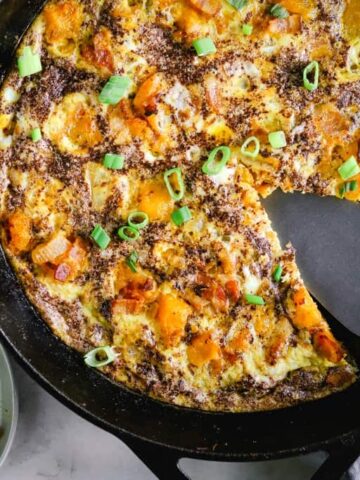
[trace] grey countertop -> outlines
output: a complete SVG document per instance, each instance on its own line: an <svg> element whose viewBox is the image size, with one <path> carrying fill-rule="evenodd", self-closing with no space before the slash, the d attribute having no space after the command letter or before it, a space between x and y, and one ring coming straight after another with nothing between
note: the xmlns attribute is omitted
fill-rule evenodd
<svg viewBox="0 0 360 480"><path fill-rule="evenodd" d="M5 464L0 470L0 480L151 480L156 479L128 448L116 438L81 418L53 398L40 387L24 372L17 365L13 365L19 394L20 412L18 428L12 450ZM226 464L184 459L180 465L192 480L266 480L308 480L325 458L324 453L315 453L304 457L253 464ZM354 479L360 479L360 472L357 476L354 469Z"/></svg>

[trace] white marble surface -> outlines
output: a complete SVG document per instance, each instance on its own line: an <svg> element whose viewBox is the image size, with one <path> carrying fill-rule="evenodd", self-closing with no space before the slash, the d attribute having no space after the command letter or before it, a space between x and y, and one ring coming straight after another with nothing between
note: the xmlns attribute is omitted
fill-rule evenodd
<svg viewBox="0 0 360 480"><path fill-rule="evenodd" d="M19 422L14 444L6 463L0 470L0 480L152 480L156 479L128 448L116 438L79 417L50 396L21 370L18 366L14 365L19 395L20 407ZM230 464L188 460L182 460L182 466L192 480L284 480L308 480L323 460L323 454L317 453L306 457L253 464Z"/></svg>

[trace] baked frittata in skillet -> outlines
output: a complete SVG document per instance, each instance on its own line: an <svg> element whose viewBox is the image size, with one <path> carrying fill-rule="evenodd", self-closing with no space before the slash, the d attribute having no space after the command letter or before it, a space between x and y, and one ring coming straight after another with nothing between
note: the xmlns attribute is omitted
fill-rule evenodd
<svg viewBox="0 0 360 480"><path fill-rule="evenodd" d="M282 249L259 199L278 188L358 200L360 116L360 3L354 0L284 0L278 4L252 0L107 0L60 0L48 2L19 47L17 62L4 84L0 96L0 201L2 244L29 297L57 336L84 354L87 365L101 369L122 384L162 400L184 406L221 411L248 411L277 408L316 398L344 388L355 381L356 371L343 346L335 339L301 280L290 244Z"/></svg>

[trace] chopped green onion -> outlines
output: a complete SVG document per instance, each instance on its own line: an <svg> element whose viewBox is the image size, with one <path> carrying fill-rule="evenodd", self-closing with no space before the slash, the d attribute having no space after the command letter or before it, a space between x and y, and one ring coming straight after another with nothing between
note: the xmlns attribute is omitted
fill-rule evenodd
<svg viewBox="0 0 360 480"><path fill-rule="evenodd" d="M42 71L42 67L40 55L36 53L34 55L32 52L31 47L25 47L23 51L23 55L20 56L17 61L18 68L20 77L25 77Z"/></svg>
<svg viewBox="0 0 360 480"><path fill-rule="evenodd" d="M168 191L171 197L174 201L178 201L182 199L184 195L185 191L185 189L184 182L182 176L182 172L180 168L176 167L168 170L164 173L164 181ZM175 175L178 189L177 187L176 191L175 191L171 183L170 178L173 175Z"/></svg>
<svg viewBox="0 0 360 480"><path fill-rule="evenodd" d="M110 238L106 231L99 225L96 225L92 232L90 236L95 242L102 250L106 249L110 242Z"/></svg>
<svg viewBox="0 0 360 480"><path fill-rule="evenodd" d="M281 265L277 265L273 273L273 278L275 282L279 282L281 279L283 269L282 269Z"/></svg>
<svg viewBox="0 0 360 480"><path fill-rule="evenodd" d="M277 131L275 132L271 132L268 136L269 141L271 146L276 149L282 148L286 146L288 144L287 143L284 131Z"/></svg>
<svg viewBox="0 0 360 480"><path fill-rule="evenodd" d="M253 136L251 137L250 137L246 140L245 141L241 147L241 153L246 156L252 158L256 158L259 153L260 149L260 143L257 137ZM252 150L248 149L249 145L253 143L254 145L254 149Z"/></svg>
<svg viewBox="0 0 360 480"><path fill-rule="evenodd" d="M288 17L289 15L288 11L283 6L279 4L276 4L271 7L270 12L271 15L277 18L284 19Z"/></svg>
<svg viewBox="0 0 360 480"><path fill-rule="evenodd" d="M250 24L243 24L242 27L242 33L247 36L251 35L253 31L253 26Z"/></svg>
<svg viewBox="0 0 360 480"><path fill-rule="evenodd" d="M122 155L106 153L104 157L103 164L106 168L118 170L123 168L124 164L124 158Z"/></svg>
<svg viewBox="0 0 360 480"><path fill-rule="evenodd" d="M203 173L210 175L215 175L219 173L223 168L227 164L231 157L231 151L229 147L225 146L219 146L211 151L207 160L203 165L202 168ZM220 161L216 159L217 155L220 151L221 155Z"/></svg>
<svg viewBox="0 0 360 480"><path fill-rule="evenodd" d="M303 71L303 83L305 88L311 92L317 89L319 81L319 63L316 61L314 61L309 64L306 67ZM312 81L307 77L311 74L313 74L314 79Z"/></svg>
<svg viewBox="0 0 360 480"><path fill-rule="evenodd" d="M111 363L115 360L117 356L112 347L108 346L104 346L102 347L98 347L90 351L84 356L84 360L87 365L91 367L101 367L107 365Z"/></svg>
<svg viewBox="0 0 360 480"><path fill-rule="evenodd" d="M149 221L149 217L148 216L145 212L137 211L131 213L128 218L128 222L129 226L134 228L138 230L140 230L144 228L148 225Z"/></svg>
<svg viewBox="0 0 360 480"><path fill-rule="evenodd" d="M124 97L129 87L131 82L129 78L124 76L112 76L105 85L102 90L99 96L99 101L104 104L114 105L118 103L122 97Z"/></svg>
<svg viewBox="0 0 360 480"><path fill-rule="evenodd" d="M206 38L201 38L194 41L193 42L192 44L198 56L205 56L216 52L216 48L214 44L212 39L208 37L204 37Z"/></svg>
<svg viewBox="0 0 360 480"><path fill-rule="evenodd" d="M347 183L349 190L350 191L356 191L358 188L358 182L354 180L355 181L352 181Z"/></svg>
<svg viewBox="0 0 360 480"><path fill-rule="evenodd" d="M192 218L192 216L191 212L187 206L185 206L173 211L171 215L172 220L175 225L179 226L183 224Z"/></svg>
<svg viewBox="0 0 360 480"><path fill-rule="evenodd" d="M123 240L131 242L136 240L140 237L140 233L138 229L131 226L127 225L122 227L118 230L118 236Z"/></svg>
<svg viewBox="0 0 360 480"><path fill-rule="evenodd" d="M358 189L358 182L354 180L355 181L346 182L340 187L339 192L340 198L343 198L346 192L355 191Z"/></svg>
<svg viewBox="0 0 360 480"><path fill-rule="evenodd" d="M349 159L338 168L338 171L342 179L345 180L354 176L360 173L360 168L355 157L351 156Z"/></svg>
<svg viewBox="0 0 360 480"><path fill-rule="evenodd" d="M247 5L248 1L249 0L227 0L228 3L238 10L242 9L243 8Z"/></svg>
<svg viewBox="0 0 360 480"><path fill-rule="evenodd" d="M136 264L138 260L138 256L137 252L133 251L128 257L127 256L126 263L132 271L132 272L136 273L137 271Z"/></svg>
<svg viewBox="0 0 360 480"><path fill-rule="evenodd" d="M245 298L246 300L249 304L258 305L265 305L265 303L264 299L260 296L249 294L245 294Z"/></svg>
<svg viewBox="0 0 360 480"><path fill-rule="evenodd" d="M38 126L37 128L34 128L31 132L31 138L33 142L37 142L41 140L42 136L41 130Z"/></svg>

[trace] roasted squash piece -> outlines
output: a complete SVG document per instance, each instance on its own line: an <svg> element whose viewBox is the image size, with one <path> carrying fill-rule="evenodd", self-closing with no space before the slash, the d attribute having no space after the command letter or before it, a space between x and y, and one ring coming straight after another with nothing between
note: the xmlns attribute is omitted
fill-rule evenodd
<svg viewBox="0 0 360 480"><path fill-rule="evenodd" d="M344 351L340 344L334 338L330 331L326 330L321 330L314 333L313 338L314 347L319 354L324 357L331 362L336 363L340 362L344 356Z"/></svg>
<svg viewBox="0 0 360 480"><path fill-rule="evenodd" d="M84 45L81 51L83 58L89 63L99 68L105 69L112 74L114 71L114 61L111 44L112 38L111 32L106 28L102 27L94 36L88 44Z"/></svg>
<svg viewBox="0 0 360 480"><path fill-rule="evenodd" d="M22 212L16 211L8 218L7 222L9 234L9 245L12 251L17 254L27 251L28 248L31 241L31 220L27 215Z"/></svg>
<svg viewBox="0 0 360 480"><path fill-rule="evenodd" d="M65 0L55 3L51 3L45 7L44 11L45 27L45 36L48 43L53 44L57 42L61 42L71 40L75 40L78 36L83 19L82 6L75 0Z"/></svg>
<svg viewBox="0 0 360 480"><path fill-rule="evenodd" d="M322 325L324 321L315 303L308 292L304 287L300 287L294 294L293 299L295 306L295 314L293 320L295 326L300 329L305 329L310 331L317 328Z"/></svg>
<svg viewBox="0 0 360 480"><path fill-rule="evenodd" d="M89 147L93 147L102 141L102 136L96 123L95 117L90 109L85 105L79 104L75 109L67 126L67 134L73 143L83 148Z"/></svg>
<svg viewBox="0 0 360 480"><path fill-rule="evenodd" d="M162 294L160 297L156 318L162 340L168 346L176 346L179 342L184 333L185 326L188 318L191 312L191 307L183 300L179 297L172 294Z"/></svg>
<svg viewBox="0 0 360 480"><path fill-rule="evenodd" d="M143 184L139 193L139 210L148 214L150 221L169 221L170 215L174 208L174 202L171 198L163 182L155 180L149 180Z"/></svg>
<svg viewBox="0 0 360 480"><path fill-rule="evenodd" d="M187 352L188 358L190 363L196 367L200 367L208 363L213 360L218 360L220 357L220 349L216 342L212 340L212 331L207 331L202 333L201 333L194 338L189 346L188 345Z"/></svg>
<svg viewBox="0 0 360 480"><path fill-rule="evenodd" d="M137 111L142 115L148 115L156 112L157 107L156 106L158 95L162 92L164 85L164 81L162 75L158 73L156 73L143 82L139 88L134 99L134 106Z"/></svg>

